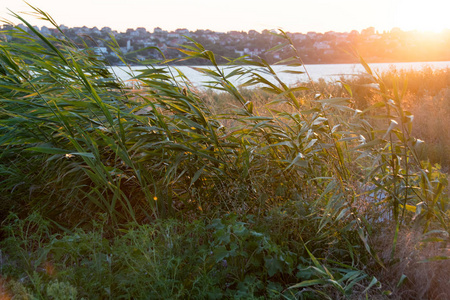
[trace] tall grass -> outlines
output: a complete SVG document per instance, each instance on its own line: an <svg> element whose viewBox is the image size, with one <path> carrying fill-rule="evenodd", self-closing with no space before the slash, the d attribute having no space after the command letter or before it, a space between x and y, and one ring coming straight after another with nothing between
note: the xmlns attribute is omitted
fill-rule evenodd
<svg viewBox="0 0 450 300"><path fill-rule="evenodd" d="M398 82L400 89L405 89L405 94L402 99L404 107L413 114L414 118L413 128L412 132L414 136L426 142L426 147L422 147L421 159L428 159L433 163L439 163L447 172L450 163L448 155L450 136L447 124L450 124L448 111L449 107L449 96L450 76L449 69L442 69L434 70L426 67L421 70L416 71L410 70L397 70L393 68L380 74L380 76L386 84L388 90L393 90L393 84L395 77ZM346 81L351 87L357 101L356 105L362 110L379 100L379 95L375 93L373 88L367 87L370 82L367 78L360 78Z"/></svg>
<svg viewBox="0 0 450 300"><path fill-rule="evenodd" d="M229 65L219 66L213 53L194 41L178 50L187 56L182 59L201 58L212 64L213 68L196 68L211 78L205 85L221 93L221 99L232 99L235 105L232 112L210 106L211 100L195 90L179 70L175 75L164 68L165 61L148 63L134 78L135 88L124 85L108 71L106 63L87 49L81 49L66 39L44 37L19 15L15 16L29 28L28 32L17 28L5 34L15 36L19 42L1 42L0 47L0 168L2 217L13 211L24 217L38 211L48 223L45 227L48 232L42 238L18 234L26 228L38 232L40 221L13 219L4 224L11 245L19 245L14 251L23 254L28 273L27 280L43 298L50 279L38 271L47 260L54 260L60 269L67 270L75 258L68 249L60 256L53 253L56 242L66 247L76 230L99 232L96 223L104 224L101 231L105 238L128 239L122 233L139 224L156 224L170 218L186 221L200 220L206 227L200 230L201 240L211 247L211 258L196 262L177 257L179 250L170 260L168 273L177 282L181 279L170 272L185 271L184 264L203 264L206 271L185 276L208 277L212 269L206 265L224 262L230 266L224 270L226 281L211 283L217 295L238 295L240 291L251 288L256 296L267 296L271 289L287 297L300 298L318 295L329 298L348 297L354 292L368 296L379 283L374 271L395 264L396 249L403 230L417 226L430 243L444 245L448 238L448 197L445 193L447 177L420 157L420 141L413 136L411 113L405 107L406 88L402 89L399 79L387 82L385 77L375 75L361 58L379 101L361 109L348 83L342 85L343 96L333 97L321 91L317 85L290 87L284 84L266 61L244 57L229 61ZM123 295L123 274L140 266L140 258L150 264L158 262L142 251L132 258L99 236L86 246L94 251L79 254L106 268L108 282L98 282L100 286ZM245 85L272 95L270 103L263 105L231 83L231 77L250 76ZM390 257L381 257L372 245L379 229L392 233ZM293 50L291 58L280 62L292 66L302 65L301 57L282 30L279 35L287 42L270 51L279 51L283 46ZM73 277L56 276L68 282L79 290L88 283L79 282L83 275L74 270ZM181 298L186 291L176 290L167 283L155 290L157 294L166 288ZM128 266L113 266L111 257L130 259ZM66 231L61 241L50 233ZM274 77L278 84L267 81L261 73ZM141 244L138 233L136 248L151 249ZM30 255L40 254L40 259L33 262ZM49 16L38 10L43 18L53 22ZM449 257L436 254L430 260ZM165 239L150 243L172 243ZM51 249L41 253L39 248Z"/></svg>

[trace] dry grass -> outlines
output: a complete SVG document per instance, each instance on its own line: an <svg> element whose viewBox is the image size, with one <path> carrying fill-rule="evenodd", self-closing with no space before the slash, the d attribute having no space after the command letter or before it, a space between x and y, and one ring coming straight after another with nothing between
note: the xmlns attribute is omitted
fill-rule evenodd
<svg viewBox="0 0 450 300"><path fill-rule="evenodd" d="M427 145L424 155L430 159L432 163L438 163L444 167L444 171L449 172L450 162L450 87L447 87L435 95L427 95L419 96L415 94L408 94L406 103L407 109L411 111L415 117L414 122L413 133L419 138L425 141Z"/></svg>
<svg viewBox="0 0 450 300"><path fill-rule="evenodd" d="M387 265L385 270L380 270L378 277L392 284L387 288L401 299L446 299L450 293L450 260L439 260L424 262L426 260L441 256L446 256L450 255L450 246L442 242L423 242L424 237L419 231L411 229L405 229L399 232L398 241L393 259L391 260L393 233L387 233L384 229L374 240L374 245L377 245L380 256L385 261L392 261L392 265ZM399 284L403 274L406 278L401 285Z"/></svg>

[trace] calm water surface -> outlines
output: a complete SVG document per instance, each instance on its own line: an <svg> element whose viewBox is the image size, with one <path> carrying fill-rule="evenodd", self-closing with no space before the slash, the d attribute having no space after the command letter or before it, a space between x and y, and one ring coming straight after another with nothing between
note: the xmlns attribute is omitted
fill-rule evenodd
<svg viewBox="0 0 450 300"><path fill-rule="evenodd" d="M359 64L318 64L314 65L305 65L306 69L313 80L317 80L321 78L327 81L339 80L342 76L346 77L358 75L365 73L363 66ZM392 68L399 70L420 70L427 67L434 69L441 69L450 68L450 61L439 62L419 62L397 63L377 63L369 64L373 71L380 72L386 71ZM304 82L309 80L306 74L291 74L281 72L288 69L299 71L305 71L304 67L299 67L295 68L283 66L271 66L277 73L279 78L285 83L289 85L295 84L299 82ZM190 66L178 66L176 68L185 74L192 84L198 87L202 87L205 81L209 81L209 77L202 74L196 71ZM122 67L112 67L112 69L118 77L124 81L129 81L134 76L139 74L138 70L144 69L146 67L138 66L134 66L130 68ZM235 79L231 82L236 85L242 84L246 79ZM267 79L276 84L274 79L267 75L261 74ZM171 67L172 71L175 76L178 74L174 67ZM220 67L225 70L225 75L231 71L225 67ZM253 68L249 66L244 68ZM205 66L200 66L204 68Z"/></svg>

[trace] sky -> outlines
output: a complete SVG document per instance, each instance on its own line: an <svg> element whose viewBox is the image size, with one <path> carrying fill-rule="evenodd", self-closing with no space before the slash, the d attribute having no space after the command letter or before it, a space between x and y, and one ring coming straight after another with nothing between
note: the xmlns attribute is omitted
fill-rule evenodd
<svg viewBox="0 0 450 300"><path fill-rule="evenodd" d="M106 26L121 32L129 28L146 27L150 32L156 27L171 31L180 28L186 28L190 30L205 29L222 32L234 30L240 31L272 29L282 29L289 32L298 32L305 33L309 31L324 32L330 31L347 32L372 27L381 32L396 27L406 31L413 30L439 32L446 28L450 29L450 0L301 0L185 0L28 0L27 2L51 15L56 22L71 27L84 26L101 28ZM21 22L10 15L8 9L17 13L33 11L21 0L0 0L0 18L9 20L16 24ZM47 23L32 16L25 17L33 25L50 27Z"/></svg>

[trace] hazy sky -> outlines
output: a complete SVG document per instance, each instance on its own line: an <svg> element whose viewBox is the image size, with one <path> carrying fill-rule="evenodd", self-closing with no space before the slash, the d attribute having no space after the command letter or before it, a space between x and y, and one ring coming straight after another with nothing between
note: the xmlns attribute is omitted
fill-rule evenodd
<svg viewBox="0 0 450 300"><path fill-rule="evenodd" d="M292 32L304 32L311 31L324 32L332 30L342 32L354 29L359 30L372 26L381 31L399 27L404 30L427 30L440 31L445 28L450 28L450 0L303 0L228 0L224 1L208 0L51 0L29 0L28 2L50 14L58 23L71 27L79 26L98 27L108 26L119 31L124 31L128 28L144 27L150 30L158 26L166 30L173 30L177 28L200 29L210 29L216 31L245 30L282 29ZM18 23L8 12L8 8L15 12L28 12L33 11L21 0L0 0L0 17ZM34 25L47 25L42 21L28 15L27 19Z"/></svg>

